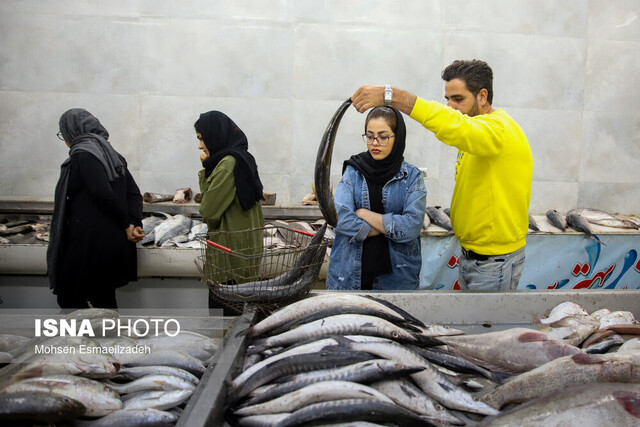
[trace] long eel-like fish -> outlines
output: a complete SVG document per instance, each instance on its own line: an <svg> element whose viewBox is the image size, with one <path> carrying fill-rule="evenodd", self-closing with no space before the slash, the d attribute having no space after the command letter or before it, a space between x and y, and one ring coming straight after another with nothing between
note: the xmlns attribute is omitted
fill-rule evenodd
<svg viewBox="0 0 640 427"><path fill-rule="evenodd" d="M326 128L319 147L316 160L314 177L316 197L320 209L327 223L333 227L337 226L337 216L330 185L330 173L333 148L338 127L343 116L346 111L351 104L351 99L347 99L337 110Z"/></svg>

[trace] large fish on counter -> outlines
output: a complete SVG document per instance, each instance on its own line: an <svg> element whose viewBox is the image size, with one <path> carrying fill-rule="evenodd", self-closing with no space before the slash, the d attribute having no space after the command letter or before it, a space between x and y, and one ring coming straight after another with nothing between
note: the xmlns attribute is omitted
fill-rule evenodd
<svg viewBox="0 0 640 427"><path fill-rule="evenodd" d="M351 104L351 99L348 99L339 107L330 121L323 135L318 151L316 159L314 177L316 197L320 209L327 223L333 227L336 227L338 220L330 184L330 176L332 156L335 139L340 122L344 114Z"/></svg>

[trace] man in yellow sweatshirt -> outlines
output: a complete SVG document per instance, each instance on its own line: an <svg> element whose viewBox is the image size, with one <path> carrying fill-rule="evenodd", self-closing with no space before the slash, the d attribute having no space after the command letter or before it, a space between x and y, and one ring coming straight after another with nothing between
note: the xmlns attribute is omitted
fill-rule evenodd
<svg viewBox="0 0 640 427"><path fill-rule="evenodd" d="M483 60L455 61L442 72L448 106L432 101L428 101L398 88L368 85L358 88L352 97L353 105L361 113L375 106L392 105L415 120L434 133L439 140L458 149L455 177L456 181L451 203L451 219L454 230L462 248L459 264L458 283L462 289L479 290L505 290L516 289L524 267L526 240L533 165L531 152L527 138L520 126L504 110L492 108L493 90L492 86L493 72Z"/></svg>

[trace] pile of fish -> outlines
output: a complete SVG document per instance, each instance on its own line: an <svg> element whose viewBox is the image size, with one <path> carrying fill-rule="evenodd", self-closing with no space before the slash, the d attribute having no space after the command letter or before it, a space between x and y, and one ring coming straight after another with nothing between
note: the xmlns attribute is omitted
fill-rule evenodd
<svg viewBox="0 0 640 427"><path fill-rule="evenodd" d="M169 247L192 248L202 248L202 242L197 239L199 235L203 235L207 233L207 225L198 219L193 219L188 216L182 214L178 214L173 216L165 213L159 213L160 216L152 215L142 220L145 236L138 244L144 246Z"/></svg>
<svg viewBox="0 0 640 427"><path fill-rule="evenodd" d="M40 243L49 241L49 234L50 224L43 218L36 219L30 219L13 221L3 220L0 223L0 244L29 244Z"/></svg>
<svg viewBox="0 0 640 427"><path fill-rule="evenodd" d="M242 371L228 383L227 422L242 426L345 425L340 423L356 422L366 425L418 426L467 425L503 426L512 425L573 425L587 422L591 425L639 425L640 417L640 326L629 312L614 312L604 309L590 314L575 304L568 302L555 307L546 318L535 320L528 328L520 327L480 334L466 334L461 330L439 325L427 325L390 302L356 294L330 293L307 298L282 308L244 331L248 342Z"/></svg>
<svg viewBox="0 0 640 427"><path fill-rule="evenodd" d="M32 425L42 422L53 423L75 420L74 425L94 427L107 426L171 426L176 423L219 344L217 340L195 332L181 330L177 336L149 334L143 337L111 336L104 336L92 338L63 336L52 338L28 338L4 334L0 336L0 350L11 360L3 359L7 365L0 369L0 424L5 425L18 422ZM119 318L118 312L101 309L86 309L67 314L64 319L90 319L94 331L102 331L102 322Z"/></svg>

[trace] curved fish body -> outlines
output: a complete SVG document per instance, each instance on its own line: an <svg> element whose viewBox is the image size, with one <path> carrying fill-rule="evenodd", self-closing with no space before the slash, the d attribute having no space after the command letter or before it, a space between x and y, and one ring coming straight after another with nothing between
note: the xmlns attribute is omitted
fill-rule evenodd
<svg viewBox="0 0 640 427"><path fill-rule="evenodd" d="M578 231L585 233L587 237L601 244L603 244L593 233L591 229L587 220L577 213L569 211L566 216L567 224L572 228Z"/></svg>
<svg viewBox="0 0 640 427"><path fill-rule="evenodd" d="M0 420L4 426L7 424L12 425L11 421L28 421L30 422L39 421L48 423L75 419L83 415L85 411L84 405L76 400L60 395L47 392L29 391L27 392L14 392L0 393Z"/></svg>
<svg viewBox="0 0 640 427"><path fill-rule="evenodd" d="M531 214L528 215L529 226L528 224L529 229L530 229L535 232L539 232L540 230L538 225L537 224L537 223Z"/></svg>
<svg viewBox="0 0 640 427"><path fill-rule="evenodd" d="M625 342L623 338L619 334L614 334L600 341L589 346L583 346L583 352L590 354L601 354L606 353L612 350L616 347L621 347Z"/></svg>
<svg viewBox="0 0 640 427"><path fill-rule="evenodd" d="M330 174L333 149L338 128L341 120L351 103L351 99L348 99L339 107L330 121L323 135L318 151L316 159L314 177L316 197L320 209L327 223L333 227L336 227L338 220L330 184Z"/></svg>
<svg viewBox="0 0 640 427"><path fill-rule="evenodd" d="M124 394L150 390L164 391L173 390L195 390L196 386L191 382L183 379L177 376L161 374L154 374L139 378L127 383L116 383L112 381L105 381L105 384L119 393Z"/></svg>
<svg viewBox="0 0 640 427"><path fill-rule="evenodd" d="M499 412L483 402L477 401L471 394L460 388L447 379L436 367L414 351L407 348L395 342L351 342L345 344L350 348L393 360L401 363L422 366L422 370L410 376L426 394L451 409L457 409L485 415L494 415Z"/></svg>
<svg viewBox="0 0 640 427"><path fill-rule="evenodd" d="M204 374L205 368L204 364L198 359L183 352L174 350L160 350L141 355L135 359L123 365L127 367L148 366L157 366L159 365L168 366L185 370L199 378Z"/></svg>
<svg viewBox="0 0 640 427"><path fill-rule="evenodd" d="M565 317L558 321L544 327L539 331L546 333L549 338L556 339L575 346L579 346L591 335L599 329L600 322L590 316L584 316L578 315Z"/></svg>
<svg viewBox="0 0 640 427"><path fill-rule="evenodd" d="M13 377L14 381L34 377L62 374L77 375L84 377L97 379L102 378L108 378L114 376L122 365L110 355L94 354L52 354L37 357L17 372Z"/></svg>
<svg viewBox="0 0 640 427"><path fill-rule="evenodd" d="M310 424L315 425L322 423L357 421L392 422L404 426L429 426L433 425L427 419L419 416L395 404L368 399L346 399L312 404L300 409L292 413L287 417L281 420L277 425L281 427L287 427Z"/></svg>
<svg viewBox="0 0 640 427"><path fill-rule="evenodd" d="M555 427L579 425L585 427L614 426L640 426L640 388L635 384L605 383L594 383L561 390L557 392L523 404L510 411L496 417L485 418L479 425L495 427L502 426L536 426Z"/></svg>
<svg viewBox="0 0 640 427"><path fill-rule="evenodd" d="M278 346L287 345L299 341L317 337L328 337L334 335L371 335L407 341L417 341L416 337L406 330L378 317L365 315L353 314L341 314L320 319L300 326L292 330L273 336L262 339L256 340L253 344L257 347L263 346L267 348Z"/></svg>
<svg viewBox="0 0 640 427"><path fill-rule="evenodd" d="M610 326L615 325L630 325L638 323L635 318L633 313L626 311L615 311L604 315L600 319L600 329L604 329Z"/></svg>
<svg viewBox="0 0 640 427"><path fill-rule="evenodd" d="M174 426L178 420L178 416L172 413L150 408L145 409L134 409L122 410L115 412L97 420L91 422L87 427L104 427L125 426L168 427ZM80 427L83 427L81 423Z"/></svg>
<svg viewBox="0 0 640 427"><path fill-rule="evenodd" d="M349 365L342 367L323 370L318 370L296 375L289 381L274 386L247 402L247 405L252 405L271 400L309 385L324 381L346 381L364 383L368 383L398 375L414 373L422 369L420 367L407 365L385 359L375 359Z"/></svg>
<svg viewBox="0 0 640 427"><path fill-rule="evenodd" d="M586 219L590 223L608 227L626 229L638 229L638 225L632 221L628 219L614 215L598 209L588 208L578 208L570 211L570 213L574 213L579 215Z"/></svg>
<svg viewBox="0 0 640 427"><path fill-rule="evenodd" d="M343 313L352 313L357 314L362 312L375 313L379 317L400 322L406 322L413 323L412 320L390 307L380 302L370 298L353 294L337 293L330 293L307 298L286 306L267 317L247 330L249 336L257 336L262 335L276 328L308 317L317 313L321 313L332 310L339 310Z"/></svg>
<svg viewBox="0 0 640 427"><path fill-rule="evenodd" d="M276 378L288 375L312 371L318 369L323 369L344 366L372 359L373 357L366 353L339 348L335 349L329 348L316 353L296 355L281 359L274 363L269 365L268 368L259 370L246 379L239 387L229 386L228 401L234 402L250 393L250 392Z"/></svg>
<svg viewBox="0 0 640 427"><path fill-rule="evenodd" d="M150 409L164 410L172 408L181 404L187 400L192 395L193 391L191 390L171 390L169 391L151 391L140 394L135 397L124 402L124 410L137 409Z"/></svg>
<svg viewBox="0 0 640 427"><path fill-rule="evenodd" d="M397 404L411 411L435 420L455 425L464 425L465 423L451 413L436 401L427 395L421 390L405 379L391 379L372 384L372 387L389 397Z"/></svg>
<svg viewBox="0 0 640 427"><path fill-rule="evenodd" d="M183 234L188 234L191 229L192 219L182 214L178 214L164 221L154 229L155 239L155 246L161 246L166 241Z"/></svg>
<svg viewBox="0 0 640 427"><path fill-rule="evenodd" d="M581 349L558 340L551 339L546 334L532 329L522 328L512 328L507 330L480 334L445 337L437 338L447 344L449 349L468 357L475 363L488 369L502 372L513 373L526 372L559 357L581 353Z"/></svg>
<svg viewBox="0 0 640 427"><path fill-rule="evenodd" d="M567 222L565 218L561 213L556 210L549 210L546 212L546 216L550 224L562 231L565 231L567 227Z"/></svg>
<svg viewBox="0 0 640 427"><path fill-rule="evenodd" d="M640 339L636 338L634 338L627 341L623 344L621 346L618 350L617 352L619 353L636 352L640 353Z"/></svg>
<svg viewBox="0 0 640 427"><path fill-rule="evenodd" d="M169 375L176 376L190 382L194 385L198 385L199 379L194 375L185 370L173 367L158 365L160 366L148 366L126 367L122 368L114 378L118 379L135 380L142 377L152 375Z"/></svg>
<svg viewBox="0 0 640 427"><path fill-rule="evenodd" d="M11 385L4 389L2 393L9 392L40 392L53 393L71 398L83 404L86 409L85 416L94 417L105 416L122 408L122 403L118 393L100 382L72 375L52 375L42 377L30 378Z"/></svg>
<svg viewBox="0 0 640 427"><path fill-rule="evenodd" d="M372 399L390 403L394 402L383 393L368 386L353 382L343 381L324 381L307 386L279 397L273 400L258 404L244 407L234 411L234 415L241 416L280 413L287 412L292 412L310 404L334 400L347 399Z"/></svg>
<svg viewBox="0 0 640 427"><path fill-rule="evenodd" d="M584 316L588 316L589 314L586 310L579 305L570 301L566 301L556 306L551 310L546 318L538 319L536 323L549 324L554 323L566 317L580 315Z"/></svg>
<svg viewBox="0 0 640 427"><path fill-rule="evenodd" d="M426 213L429 218L431 223L441 227L448 231L453 231L453 230L450 218L440 209L436 207L430 206L426 206Z"/></svg>
<svg viewBox="0 0 640 427"><path fill-rule="evenodd" d="M605 382L631 383L640 384L640 354L624 353L611 353L599 355L580 354L558 358L530 371L519 375L484 396L483 401L498 409L510 403L520 403L539 397L546 396L560 390L582 384L589 384Z"/></svg>

